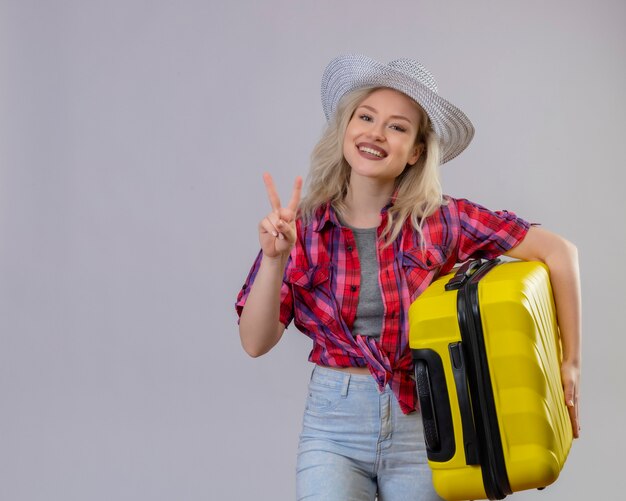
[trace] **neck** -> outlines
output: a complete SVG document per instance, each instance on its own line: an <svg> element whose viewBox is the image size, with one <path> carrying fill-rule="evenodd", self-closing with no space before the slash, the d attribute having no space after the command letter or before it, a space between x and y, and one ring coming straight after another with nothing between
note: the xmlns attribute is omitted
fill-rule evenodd
<svg viewBox="0 0 626 501"><path fill-rule="evenodd" d="M355 227L373 227L380 225L380 212L388 203L392 195L394 187L392 183L380 184L368 179L363 179L353 175L344 201L347 209L346 213L344 217L347 223Z"/></svg>

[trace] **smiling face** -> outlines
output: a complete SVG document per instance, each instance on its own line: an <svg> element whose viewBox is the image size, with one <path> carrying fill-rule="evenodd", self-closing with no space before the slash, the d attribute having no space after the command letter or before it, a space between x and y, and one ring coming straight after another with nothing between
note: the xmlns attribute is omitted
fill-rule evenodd
<svg viewBox="0 0 626 501"><path fill-rule="evenodd" d="M343 153L346 160L351 167L351 174L376 179L382 182L394 181L403 171L407 165L414 165L419 159L423 146L415 144L422 113L416 103L403 93L389 88L381 88L372 92L359 104L349 122L344 136Z"/></svg>

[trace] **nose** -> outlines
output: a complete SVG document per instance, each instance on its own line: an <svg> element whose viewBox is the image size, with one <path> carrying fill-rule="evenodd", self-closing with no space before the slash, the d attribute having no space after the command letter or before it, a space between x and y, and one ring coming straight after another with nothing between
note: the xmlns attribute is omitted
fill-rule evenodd
<svg viewBox="0 0 626 501"><path fill-rule="evenodd" d="M384 133L385 129L384 128L384 124L372 124L372 125L368 132L371 138L375 141L384 142L386 138L385 134Z"/></svg>

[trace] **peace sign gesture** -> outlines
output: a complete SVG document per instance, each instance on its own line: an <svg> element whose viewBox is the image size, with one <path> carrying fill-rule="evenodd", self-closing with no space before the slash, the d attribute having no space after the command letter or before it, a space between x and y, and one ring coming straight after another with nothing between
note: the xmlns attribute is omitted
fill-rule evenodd
<svg viewBox="0 0 626 501"><path fill-rule="evenodd" d="M302 180L300 176L296 177L291 199L286 207L282 207L281 203L272 178L269 173L264 173L263 177L272 210L259 224L259 239L264 256L270 258L286 257L290 252L296 240L296 231L295 220L297 208L300 200L302 185Z"/></svg>

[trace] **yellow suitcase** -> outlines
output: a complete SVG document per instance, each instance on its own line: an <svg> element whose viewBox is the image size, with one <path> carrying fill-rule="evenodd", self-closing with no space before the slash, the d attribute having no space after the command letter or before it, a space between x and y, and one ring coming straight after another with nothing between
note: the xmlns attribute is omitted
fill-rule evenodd
<svg viewBox="0 0 626 501"><path fill-rule="evenodd" d="M435 491L447 501L489 499L501 499L517 491L546 487L557 479L567 458L573 438L560 378L561 349L548 270L543 263L516 261L502 263L497 260L468 262L458 270L436 280L411 306L409 312L409 342L415 363L415 371L428 455Z"/></svg>

